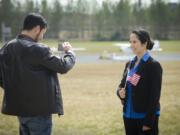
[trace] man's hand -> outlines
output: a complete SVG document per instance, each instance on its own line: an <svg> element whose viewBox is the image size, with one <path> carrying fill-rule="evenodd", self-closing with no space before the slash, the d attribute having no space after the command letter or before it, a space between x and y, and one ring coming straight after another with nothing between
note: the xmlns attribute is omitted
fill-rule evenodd
<svg viewBox="0 0 180 135"><path fill-rule="evenodd" d="M120 97L123 99L126 97L125 92L125 88L122 88L119 92Z"/></svg>
<svg viewBox="0 0 180 135"><path fill-rule="evenodd" d="M64 42L62 45L63 50L65 51L72 50L72 47L69 42Z"/></svg>
<svg viewBox="0 0 180 135"><path fill-rule="evenodd" d="M146 131L152 129L150 127L143 125L142 130L142 131Z"/></svg>

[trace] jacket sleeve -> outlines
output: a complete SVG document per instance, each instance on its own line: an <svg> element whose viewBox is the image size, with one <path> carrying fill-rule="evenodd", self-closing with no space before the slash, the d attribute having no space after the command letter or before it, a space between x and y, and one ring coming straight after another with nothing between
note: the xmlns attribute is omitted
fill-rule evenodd
<svg viewBox="0 0 180 135"><path fill-rule="evenodd" d="M40 61L41 65L42 65L51 70L55 72L61 73L62 74L66 73L74 66L75 62L75 55L73 51L68 51L64 53L66 54L60 57L56 56L51 54L50 49L47 47L46 47L41 50L42 53Z"/></svg>
<svg viewBox="0 0 180 135"><path fill-rule="evenodd" d="M143 122L143 125L145 125L151 128L152 128L152 126L154 122L156 114L156 107L159 102L160 98L161 89L162 79L162 69L160 64L159 63L159 62L154 61L154 62L150 64L152 65L148 65L148 79L149 79L148 81L150 85L148 86L150 87L149 91L148 95L149 93L148 105L146 113L146 116Z"/></svg>
<svg viewBox="0 0 180 135"><path fill-rule="evenodd" d="M3 59L4 60L3 56L4 52L4 48L8 45L6 44L1 48L0 49L0 87L4 88L3 87L4 83L3 85L3 65L2 67L3 63Z"/></svg>
<svg viewBox="0 0 180 135"><path fill-rule="evenodd" d="M124 99L121 98L119 94L119 91L123 88L124 88L126 81L127 74L128 70L127 69L130 63L130 61L128 61L125 66L125 67L121 81L121 82L118 87L116 92L117 96L121 99L122 104L124 104Z"/></svg>
<svg viewBox="0 0 180 135"><path fill-rule="evenodd" d="M4 88L3 87L3 82L2 73L2 69L0 67L0 87Z"/></svg>

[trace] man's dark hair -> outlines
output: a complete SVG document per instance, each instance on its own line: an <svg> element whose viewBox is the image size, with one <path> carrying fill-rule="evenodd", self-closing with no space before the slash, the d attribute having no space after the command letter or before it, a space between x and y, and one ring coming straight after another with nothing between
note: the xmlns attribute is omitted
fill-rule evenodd
<svg viewBox="0 0 180 135"><path fill-rule="evenodd" d="M39 14L35 13L31 13L27 15L24 20L23 26L23 30L31 30L35 27L39 25L41 30L47 27L47 23L44 17Z"/></svg>

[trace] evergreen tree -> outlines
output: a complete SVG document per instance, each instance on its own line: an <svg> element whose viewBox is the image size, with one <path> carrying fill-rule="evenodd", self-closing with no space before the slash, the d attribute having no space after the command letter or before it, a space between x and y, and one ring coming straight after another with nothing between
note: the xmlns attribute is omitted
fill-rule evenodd
<svg viewBox="0 0 180 135"><path fill-rule="evenodd" d="M57 38L59 37L59 33L61 29L61 24L63 12L60 2L57 0L55 0L53 5L53 9L51 13L49 25L49 33L51 36L51 38Z"/></svg>

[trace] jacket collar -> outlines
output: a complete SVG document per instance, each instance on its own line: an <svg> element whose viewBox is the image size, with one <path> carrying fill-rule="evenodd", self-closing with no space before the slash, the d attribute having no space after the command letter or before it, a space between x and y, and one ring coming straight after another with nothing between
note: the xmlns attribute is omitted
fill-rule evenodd
<svg viewBox="0 0 180 135"><path fill-rule="evenodd" d="M149 52L145 52L147 53L140 59L143 60L144 62L148 62L146 61L148 60L150 56ZM135 62L137 60L137 56L135 56L132 61Z"/></svg>
<svg viewBox="0 0 180 135"><path fill-rule="evenodd" d="M32 38L24 34L21 34L17 36L17 39L26 40L33 42L35 42Z"/></svg>

